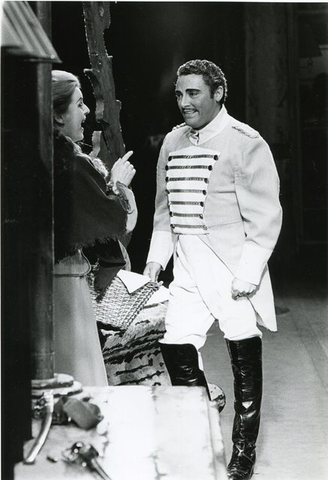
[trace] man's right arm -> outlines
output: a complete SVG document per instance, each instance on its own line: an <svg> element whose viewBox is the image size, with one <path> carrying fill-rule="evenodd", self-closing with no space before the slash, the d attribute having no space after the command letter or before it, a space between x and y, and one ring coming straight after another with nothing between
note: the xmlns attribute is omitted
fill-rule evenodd
<svg viewBox="0 0 328 480"><path fill-rule="evenodd" d="M148 275L150 271L153 277L154 275L158 275L160 271L165 269L173 253L174 247L174 237L171 231L169 209L167 201L166 184L166 172L165 167L167 162L168 154L165 147L165 139L160 152L157 168L157 187L155 203L154 226L147 260L147 264L144 273Z"/></svg>

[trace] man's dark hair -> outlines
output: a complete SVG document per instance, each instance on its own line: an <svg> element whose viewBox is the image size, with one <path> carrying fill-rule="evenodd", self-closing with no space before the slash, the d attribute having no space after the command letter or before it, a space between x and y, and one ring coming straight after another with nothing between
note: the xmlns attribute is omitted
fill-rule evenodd
<svg viewBox="0 0 328 480"><path fill-rule="evenodd" d="M213 96L218 87L222 86L224 91L223 96L220 103L223 104L227 97L227 82L224 74L220 68L215 64L207 60L201 60L197 59L195 60L191 60L180 66L177 71L177 76L180 76L193 74L198 75L202 75L205 83L209 86L212 96Z"/></svg>

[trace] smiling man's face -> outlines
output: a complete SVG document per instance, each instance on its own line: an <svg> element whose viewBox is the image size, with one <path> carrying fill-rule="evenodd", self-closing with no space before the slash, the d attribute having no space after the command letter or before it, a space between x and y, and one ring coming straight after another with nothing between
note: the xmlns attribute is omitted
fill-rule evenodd
<svg viewBox="0 0 328 480"><path fill-rule="evenodd" d="M177 100L178 106L183 116L185 123L196 130L204 127L214 119L221 109L220 101L223 95L223 87L219 87L213 95L211 93L210 87L205 83L202 75L191 74L179 76L176 84L175 93Z"/></svg>

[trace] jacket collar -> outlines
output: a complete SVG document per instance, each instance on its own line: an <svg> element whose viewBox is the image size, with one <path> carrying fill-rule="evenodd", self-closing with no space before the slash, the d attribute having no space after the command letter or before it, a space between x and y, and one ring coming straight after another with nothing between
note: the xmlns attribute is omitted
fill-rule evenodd
<svg viewBox="0 0 328 480"><path fill-rule="evenodd" d="M191 128L187 133L190 141L195 145L201 144L209 140L215 136L222 131L229 122L230 116L227 111L225 106L223 105L220 111L214 119L207 125L203 128L199 130L195 130Z"/></svg>

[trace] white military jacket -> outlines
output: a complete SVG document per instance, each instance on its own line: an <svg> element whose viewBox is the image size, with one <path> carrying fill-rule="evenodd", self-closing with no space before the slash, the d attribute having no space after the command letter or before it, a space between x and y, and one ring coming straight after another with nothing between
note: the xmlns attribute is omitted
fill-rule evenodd
<svg viewBox="0 0 328 480"><path fill-rule="evenodd" d="M273 157L267 144L255 130L230 116L224 106L215 119L200 131L196 132L186 125L173 130L164 139L157 166L157 188L153 232L147 262L158 262L164 270L172 255L178 235L198 235L204 242L224 263L234 276L259 286L251 300L263 323L269 328L275 330L275 321L272 290L267 265L280 233L282 218L282 212L279 200L279 180Z"/></svg>

